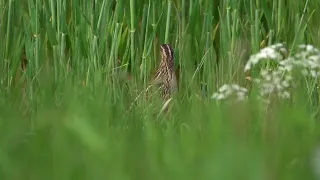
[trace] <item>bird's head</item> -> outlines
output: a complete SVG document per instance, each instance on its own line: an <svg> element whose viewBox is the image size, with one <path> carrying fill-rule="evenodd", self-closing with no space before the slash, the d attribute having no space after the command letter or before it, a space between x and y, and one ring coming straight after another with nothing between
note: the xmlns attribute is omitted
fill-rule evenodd
<svg viewBox="0 0 320 180"><path fill-rule="evenodd" d="M175 69L174 68L174 52L172 47L168 44L162 44L160 47L161 63L161 65L165 65L166 66L171 70Z"/></svg>

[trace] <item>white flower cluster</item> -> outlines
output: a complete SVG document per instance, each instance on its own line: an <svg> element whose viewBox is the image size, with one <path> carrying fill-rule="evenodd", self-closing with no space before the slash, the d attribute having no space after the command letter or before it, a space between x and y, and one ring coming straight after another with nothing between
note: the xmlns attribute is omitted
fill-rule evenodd
<svg viewBox="0 0 320 180"><path fill-rule="evenodd" d="M260 50L260 52L256 54L250 56L250 57L244 69L245 72L250 70L253 66L259 63L260 61L265 60L271 60L279 62L283 57L283 54L287 54L287 50L285 49L283 44L279 43L277 44L269 46L271 47L266 47Z"/></svg>
<svg viewBox="0 0 320 180"><path fill-rule="evenodd" d="M311 45L303 45L299 46L299 54L298 52L295 56L296 61L301 62L296 65L299 65L302 69L303 76L304 75L308 75L313 77L314 78L318 77L320 74L320 53L319 49L316 48Z"/></svg>
<svg viewBox="0 0 320 180"><path fill-rule="evenodd" d="M274 61L278 63L274 70L262 68L260 71L260 76L256 78L253 78L253 82L257 84L260 89L260 94L262 98L268 97L272 94L276 95L280 98L290 98L289 88L293 87L294 83L292 75L293 70L297 70L304 76L310 76L316 78L320 76L320 50L311 45L300 45L296 54L292 56L285 57L288 53L286 49L283 44L279 43L262 49L257 54L251 55L244 69L245 73L250 70L261 61L268 60ZM244 100L247 95L248 90L237 85L234 84L230 85L224 85L219 89L218 93L213 94L212 98L218 100L225 99L233 93L235 92L239 96L238 100Z"/></svg>
<svg viewBox="0 0 320 180"><path fill-rule="evenodd" d="M255 79L255 81L259 86L260 84L260 95L263 97L269 96L274 93L279 97L282 98L290 98L290 94L288 90L289 90L292 81L292 77L290 74L286 73L285 74L280 70L272 70L274 71L266 70L261 70L260 74L260 78Z"/></svg>
<svg viewBox="0 0 320 180"><path fill-rule="evenodd" d="M284 71L292 71L293 69L297 69L299 68L302 74L306 76L310 76L314 78L319 77L320 73L320 50L311 45L300 45L298 50L299 50L297 54L295 56L291 57L288 58L280 62L280 67L278 68Z"/></svg>
<svg viewBox="0 0 320 180"><path fill-rule="evenodd" d="M219 88L218 92L213 94L211 99L222 100L229 98L233 96L235 96L236 100L238 101L242 101L246 99L247 97L248 90L245 88L238 86L240 85L234 84L225 84Z"/></svg>

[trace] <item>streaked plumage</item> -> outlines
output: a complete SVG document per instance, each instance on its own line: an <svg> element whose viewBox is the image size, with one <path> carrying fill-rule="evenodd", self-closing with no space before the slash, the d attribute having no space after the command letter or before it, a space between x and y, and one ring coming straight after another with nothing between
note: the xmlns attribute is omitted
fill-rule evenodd
<svg viewBox="0 0 320 180"><path fill-rule="evenodd" d="M169 44L161 44L160 49L161 61L157 70L153 78L153 80L152 84L156 85L159 87L161 92L161 96L164 100L168 100L178 89L177 84L177 80L176 75L174 69L174 52L172 48Z"/></svg>
<svg viewBox="0 0 320 180"><path fill-rule="evenodd" d="M168 104L170 99L174 93L178 91L177 80L177 78L174 69L174 52L172 48L169 44L163 44L160 46L160 50L161 60L159 66L151 81L150 86L144 91L139 94L131 105L129 109L130 110L139 97L146 92L146 96L148 100L150 96L149 97L150 88L154 86L156 86L159 91L160 89L160 95L164 101L165 101L164 106L161 111L167 111L168 109ZM152 94L157 93L159 92L152 92Z"/></svg>

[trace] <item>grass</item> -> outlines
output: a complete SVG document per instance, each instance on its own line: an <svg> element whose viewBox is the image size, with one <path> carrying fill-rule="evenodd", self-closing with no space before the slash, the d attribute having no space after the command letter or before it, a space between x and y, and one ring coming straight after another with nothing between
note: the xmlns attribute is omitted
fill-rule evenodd
<svg viewBox="0 0 320 180"><path fill-rule="evenodd" d="M46 1L38 0L0 0L0 100L0 179L7 179L185 179L271 179L318 179L313 164L315 150L318 144L320 130L318 125L319 111L318 79L295 76L298 86L292 90L291 100L285 100L269 97L270 105L256 98L259 89L245 78L249 75L254 78L259 78L255 69L246 74L243 70L249 57L268 45L285 43L290 55L296 53L300 44L310 44L320 48L319 1L272 0L230 0L226 1L196 0L169 0L163 1L133 0L127 1L91 0L55 0ZM159 62L159 44L170 43L175 51L175 68L179 74L179 92L170 103L171 110L167 115L159 114L163 102L157 100L147 101L144 97L138 98L131 111L127 111L133 101L146 87ZM245 87L250 91L248 101L234 104L216 101L210 97L223 85L232 83ZM21 60L24 50L28 63L26 69L21 69ZM274 66L267 63L267 67Z"/></svg>

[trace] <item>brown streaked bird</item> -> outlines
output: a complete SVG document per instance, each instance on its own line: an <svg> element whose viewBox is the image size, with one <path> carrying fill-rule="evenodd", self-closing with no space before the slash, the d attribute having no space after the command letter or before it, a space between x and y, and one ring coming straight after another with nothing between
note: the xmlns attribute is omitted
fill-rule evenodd
<svg viewBox="0 0 320 180"><path fill-rule="evenodd" d="M166 101L175 93L178 91L177 80L177 78L174 69L174 60L175 62L174 55L174 51L172 47L168 44L161 44L160 49L161 61L157 70L153 78L152 85L156 85L160 88L161 94L160 94L162 98Z"/></svg>
<svg viewBox="0 0 320 180"><path fill-rule="evenodd" d="M159 66L150 83L147 89L140 93L135 99L132 103L128 111L130 111L137 100L142 94L146 93L147 100L149 96L149 90L152 86L156 86L159 91L160 89L160 95L165 102L165 107L162 108L166 111L168 110L167 106L169 101L168 101L172 96L172 95L178 91L177 80L177 78L174 69L174 52L172 48L169 44L163 44L160 46L160 50L161 60Z"/></svg>

